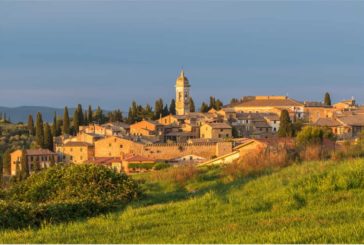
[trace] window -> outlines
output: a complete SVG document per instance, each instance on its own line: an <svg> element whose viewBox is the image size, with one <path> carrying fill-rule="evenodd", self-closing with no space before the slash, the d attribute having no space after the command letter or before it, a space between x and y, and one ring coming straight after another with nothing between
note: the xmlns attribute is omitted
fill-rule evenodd
<svg viewBox="0 0 364 245"><path fill-rule="evenodd" d="M113 146L111 145L113 144L109 143L109 147Z"/></svg>
<svg viewBox="0 0 364 245"><path fill-rule="evenodd" d="M80 152L83 152L83 148L80 148Z"/></svg>
<svg viewBox="0 0 364 245"><path fill-rule="evenodd" d="M83 156L80 156L80 160L83 160Z"/></svg>
<svg viewBox="0 0 364 245"><path fill-rule="evenodd" d="M123 148L123 145L120 145L120 148Z"/></svg>
<svg viewBox="0 0 364 245"><path fill-rule="evenodd" d="M70 152L74 151L73 150L73 148L70 148Z"/></svg>
<svg viewBox="0 0 364 245"><path fill-rule="evenodd" d="M223 132L223 129L220 129L220 132Z"/></svg>

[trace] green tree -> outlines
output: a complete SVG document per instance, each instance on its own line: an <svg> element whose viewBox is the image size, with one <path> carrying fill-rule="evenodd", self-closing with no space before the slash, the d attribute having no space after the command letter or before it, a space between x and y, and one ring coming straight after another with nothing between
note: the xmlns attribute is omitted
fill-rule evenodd
<svg viewBox="0 0 364 245"><path fill-rule="evenodd" d="M280 117L280 126L278 132L278 136L281 137L292 137L293 135L293 128L291 120L289 116L289 114L287 110L282 110Z"/></svg>
<svg viewBox="0 0 364 245"><path fill-rule="evenodd" d="M44 126L44 148L48 149L52 151L53 151L53 136L51 130L51 129L48 123L47 122Z"/></svg>
<svg viewBox="0 0 364 245"><path fill-rule="evenodd" d="M176 115L176 103L174 99L172 99L170 104L169 109L170 114L175 115Z"/></svg>
<svg viewBox="0 0 364 245"><path fill-rule="evenodd" d="M52 126L52 135L56 137L57 135L57 115L55 111L54 114Z"/></svg>
<svg viewBox="0 0 364 245"><path fill-rule="evenodd" d="M331 98L329 93L327 92L326 91L324 98L324 104L328 106L331 106Z"/></svg>
<svg viewBox="0 0 364 245"><path fill-rule="evenodd" d="M163 117L169 115L169 111L168 106L166 103L163 109L163 114L162 112Z"/></svg>
<svg viewBox="0 0 364 245"><path fill-rule="evenodd" d="M223 106L223 102L222 101L218 99L217 101L216 99L215 106L216 111L217 110L221 110Z"/></svg>
<svg viewBox="0 0 364 245"><path fill-rule="evenodd" d="M230 104L236 104L240 102L240 100L236 98L232 98L230 102Z"/></svg>
<svg viewBox="0 0 364 245"><path fill-rule="evenodd" d="M78 113L79 126L80 125L85 125L83 112L82 105L80 104L78 104L77 109L76 109Z"/></svg>
<svg viewBox="0 0 364 245"><path fill-rule="evenodd" d="M63 124L63 132L64 136L66 134L70 134L70 122L68 110L67 105L64 109Z"/></svg>
<svg viewBox="0 0 364 245"><path fill-rule="evenodd" d="M88 114L87 119L88 117L88 122L91 123L93 122L93 111L91 105L89 105L88 110Z"/></svg>
<svg viewBox="0 0 364 245"><path fill-rule="evenodd" d="M3 164L2 160L3 160L1 156L0 159L0 188L3 181Z"/></svg>
<svg viewBox="0 0 364 245"><path fill-rule="evenodd" d="M204 102L203 101L200 108L200 112L205 113L209 111L209 106Z"/></svg>
<svg viewBox="0 0 364 245"><path fill-rule="evenodd" d="M189 99L189 111L191 112L195 112L196 110L194 101L191 96Z"/></svg>
<svg viewBox="0 0 364 245"><path fill-rule="evenodd" d="M95 112L94 121L95 121L100 124L102 124L106 122L106 118L103 113L103 111L100 106L98 106Z"/></svg>
<svg viewBox="0 0 364 245"><path fill-rule="evenodd" d="M331 130L332 129L313 126L309 126L305 127L297 134L296 141L298 145L304 145L302 146L311 145L318 145L322 144L324 139L335 140L335 138Z"/></svg>
<svg viewBox="0 0 364 245"><path fill-rule="evenodd" d="M160 97L157 101L156 99L154 110L154 119L158 119L163 115L163 111L164 105L163 101Z"/></svg>
<svg viewBox="0 0 364 245"><path fill-rule="evenodd" d="M73 118L72 122L73 120L73 130L75 133L76 135L79 131L80 121L79 115L80 117L80 114L77 108L74 112Z"/></svg>
<svg viewBox="0 0 364 245"><path fill-rule="evenodd" d="M22 156L20 162L20 167L21 165L20 171L21 169L20 174L20 180L26 179L30 175L30 171L29 166L26 161L26 152L24 149L22 152Z"/></svg>
<svg viewBox="0 0 364 245"><path fill-rule="evenodd" d="M28 116L28 120L27 127L30 135L36 136L35 135L35 130L33 116L31 114Z"/></svg>
<svg viewBox="0 0 364 245"><path fill-rule="evenodd" d="M88 125L89 123L87 110L85 110L84 113L84 125Z"/></svg>
<svg viewBox="0 0 364 245"><path fill-rule="evenodd" d="M42 149L44 146L44 129L42 115L39 111L37 114L36 125L36 142Z"/></svg>
<svg viewBox="0 0 364 245"><path fill-rule="evenodd" d="M5 175L10 175L11 173L11 160L10 155L11 151L9 149L5 151L2 157L3 173Z"/></svg>
<svg viewBox="0 0 364 245"><path fill-rule="evenodd" d="M210 96L209 109L209 110L212 109L216 109L216 100L214 96Z"/></svg>

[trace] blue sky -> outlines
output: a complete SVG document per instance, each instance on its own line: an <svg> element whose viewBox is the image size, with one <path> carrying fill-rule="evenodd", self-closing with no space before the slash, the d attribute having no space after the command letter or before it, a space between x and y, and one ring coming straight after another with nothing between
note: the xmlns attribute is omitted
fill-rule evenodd
<svg viewBox="0 0 364 245"><path fill-rule="evenodd" d="M192 85L192 95L198 104L213 95L227 102L233 97L241 97L245 95L271 95L286 94L299 100L321 100L325 91L329 91L335 101L355 96L359 103L364 103L364 1L164 1L0 1L0 106L41 105L62 107L66 104L72 106L78 103L98 105L108 109L127 108L133 99L141 103L153 103L159 96L169 102L174 95L174 83L182 65Z"/></svg>

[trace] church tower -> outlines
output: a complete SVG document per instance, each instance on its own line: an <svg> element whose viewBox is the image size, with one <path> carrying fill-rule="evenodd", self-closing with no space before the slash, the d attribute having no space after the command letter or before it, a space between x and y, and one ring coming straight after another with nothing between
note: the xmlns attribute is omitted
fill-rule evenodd
<svg viewBox="0 0 364 245"><path fill-rule="evenodd" d="M176 114L179 115L184 115L189 112L190 112L189 108L190 90L190 85L188 80L187 77L185 77L183 69L182 69L180 74L176 81Z"/></svg>

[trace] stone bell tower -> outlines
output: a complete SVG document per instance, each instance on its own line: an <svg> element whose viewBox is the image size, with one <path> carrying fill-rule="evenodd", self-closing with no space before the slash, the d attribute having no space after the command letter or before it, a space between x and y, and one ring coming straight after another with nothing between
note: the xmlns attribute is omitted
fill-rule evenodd
<svg viewBox="0 0 364 245"><path fill-rule="evenodd" d="M189 104L190 94L190 85L188 80L187 77L185 77L183 69L182 69L180 74L176 81L176 114L179 115L184 115L189 112L190 112Z"/></svg>

